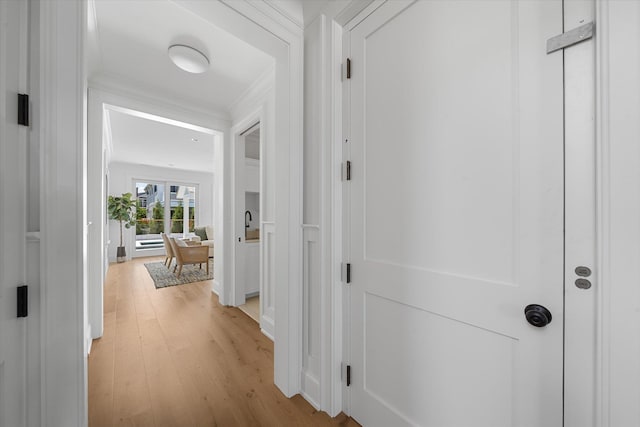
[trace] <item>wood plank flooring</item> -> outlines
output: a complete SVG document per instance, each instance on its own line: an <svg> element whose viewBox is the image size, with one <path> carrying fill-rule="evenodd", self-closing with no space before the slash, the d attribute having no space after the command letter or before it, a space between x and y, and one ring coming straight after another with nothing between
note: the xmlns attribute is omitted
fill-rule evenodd
<svg viewBox="0 0 640 427"><path fill-rule="evenodd" d="M260 321L260 296L256 296L246 299L246 303L237 307L239 309L255 321L259 323Z"/></svg>
<svg viewBox="0 0 640 427"><path fill-rule="evenodd" d="M238 309L221 306L210 290L210 281L175 286L156 290L144 264L158 258L141 258L110 266L105 286L105 328L103 337L94 341L89 359L89 426L171 426L358 426L357 422L342 414L332 420L326 413L318 412L299 395L288 400L273 384L273 343L261 334L256 323Z"/></svg>

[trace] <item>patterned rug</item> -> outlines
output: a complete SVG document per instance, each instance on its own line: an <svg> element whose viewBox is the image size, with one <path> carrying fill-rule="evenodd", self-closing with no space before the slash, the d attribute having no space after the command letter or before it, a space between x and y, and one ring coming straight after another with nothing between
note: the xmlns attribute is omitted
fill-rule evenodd
<svg viewBox="0 0 640 427"><path fill-rule="evenodd" d="M173 272L174 263L169 269L161 262L146 263L144 264L154 282L155 288L161 288L195 282L209 280L213 279L213 259L209 258L209 275L207 275L205 265L201 270L198 265L184 265L179 279Z"/></svg>

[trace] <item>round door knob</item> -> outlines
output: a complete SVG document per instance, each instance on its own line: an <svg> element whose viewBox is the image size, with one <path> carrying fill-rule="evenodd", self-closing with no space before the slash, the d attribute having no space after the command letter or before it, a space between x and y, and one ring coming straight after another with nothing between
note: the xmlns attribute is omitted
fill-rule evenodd
<svg viewBox="0 0 640 427"><path fill-rule="evenodd" d="M552 320L552 316L549 310L543 306L536 304L531 304L526 306L524 310L525 316L528 322L532 325L536 327L543 327L549 324Z"/></svg>

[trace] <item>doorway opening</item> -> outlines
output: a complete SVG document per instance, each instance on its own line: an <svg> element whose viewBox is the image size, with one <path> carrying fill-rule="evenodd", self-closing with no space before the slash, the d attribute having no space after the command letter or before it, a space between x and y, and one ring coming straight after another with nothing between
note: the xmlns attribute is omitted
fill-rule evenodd
<svg viewBox="0 0 640 427"><path fill-rule="evenodd" d="M225 136L222 132L183 121L181 117L164 110L161 115L152 106L134 102L127 96L110 94L90 87L89 98L88 190L87 195L88 215L96 219L89 231L87 262L89 282L87 304L92 339L103 336L105 323L104 284L110 263L116 260L115 252L118 245L124 246L128 259L143 257L166 257L166 249L161 233L180 239L191 239L198 227L213 227L215 222L214 212L223 210L215 207L214 151L220 151ZM121 243L117 222L109 220L105 205L108 195L118 196L130 192L135 202L136 225L124 230ZM212 247L209 255L213 257Z"/></svg>
<svg viewBox="0 0 640 427"><path fill-rule="evenodd" d="M260 212L263 205L261 186L262 179L260 131L260 124L259 122L241 133L236 139L236 151L238 155L235 160L236 172L236 192L237 201L235 217L243 213L244 236L236 247L236 270L243 270L244 275L240 272L236 276L237 293L240 297L237 302L240 309L259 324L261 323L260 316L261 308L260 304L262 283L261 264L262 257Z"/></svg>
<svg viewBox="0 0 640 427"><path fill-rule="evenodd" d="M240 11L222 4L196 4L188 6L171 2L159 2L147 11L143 2L126 2L133 11L128 16L143 14L150 20L149 13L170 16L169 39L158 35L157 29L142 29L122 22L123 14L111 2L97 0L89 3L89 145L100 139L102 131L91 125L103 120L102 104L108 104L219 130L214 148L214 188L210 193L213 200L213 231L216 250L212 290L224 305L235 305L235 274L233 261L235 234L233 213L233 130L246 127L244 121L253 111L262 110L260 149L270 145L270 152L259 160L265 167L259 168L262 188L250 193L244 204L249 205L258 199L258 208L251 212L254 230L243 230L241 238L246 238L244 231L260 234L259 264L263 263L271 285L268 301L272 309L267 336L283 345L276 345L275 382L288 397L298 392L299 372L294 349L299 347L299 337L284 322L280 322L280 334L276 333L274 308L276 299L281 300L280 308L284 318L299 317L295 288L288 290L289 282L296 283L301 260L290 259L290 252L298 257L299 212L289 206L300 204L299 191L291 185L276 185L288 181L299 183L300 166L301 148L297 142L301 135L301 115L295 112L302 103L301 83L295 70L302 62L302 35L284 34L279 23L257 26L247 17L253 15L251 10ZM166 68L166 44L180 43L181 28L189 28L193 33L187 41L215 59L206 73L194 78L175 68ZM99 265L92 274L101 288L89 290L92 295L91 336L97 339L104 331L103 321L95 313L102 313L102 286L107 266L104 245L95 248L97 263L89 263L89 270ZM165 193L174 183L195 189L194 222L198 224L207 191L190 179L163 180L149 175L131 173L128 180L133 192L139 193L136 183L163 185ZM89 154L88 181L95 179L98 170L106 171L104 150L93 157ZM158 229L162 223L166 232L168 217L164 204L155 214L147 209L146 220ZM105 188L114 188L112 170L97 177ZM262 208L259 201L265 192L271 195L270 209ZM253 59L243 58L244 64L233 64L242 52L256 53ZM104 210L103 199L96 199L101 203L94 203L89 216ZM148 255L159 247L130 250ZM225 79L224 83L208 80L213 74ZM280 222L279 239L275 239L275 221ZM274 166L277 159L283 163L278 169ZM176 157L183 157L179 149L175 153ZM268 135L265 142L264 131L266 126ZM151 64L153 70L142 70ZM192 233L190 228L183 235Z"/></svg>

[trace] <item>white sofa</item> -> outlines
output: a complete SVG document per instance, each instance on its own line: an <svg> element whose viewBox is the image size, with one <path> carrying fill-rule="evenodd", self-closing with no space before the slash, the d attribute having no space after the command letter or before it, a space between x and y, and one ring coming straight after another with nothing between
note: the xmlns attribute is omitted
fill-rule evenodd
<svg viewBox="0 0 640 427"><path fill-rule="evenodd" d="M192 241L198 241L203 245L209 246L209 256L211 259L214 255L214 247L213 232L213 228L210 226L204 226L204 227L206 234L207 239L203 240L198 236L197 235L191 238ZM195 227L198 228L203 228L201 227Z"/></svg>

